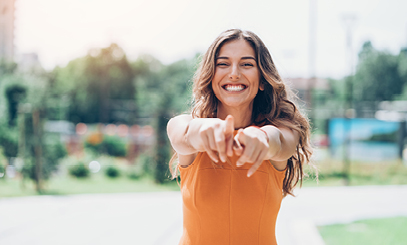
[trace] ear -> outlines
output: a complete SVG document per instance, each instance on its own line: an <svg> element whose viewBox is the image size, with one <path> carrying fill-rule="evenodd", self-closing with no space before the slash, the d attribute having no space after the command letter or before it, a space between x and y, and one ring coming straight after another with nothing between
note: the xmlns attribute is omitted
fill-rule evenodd
<svg viewBox="0 0 407 245"><path fill-rule="evenodd" d="M259 90L264 91L264 83L260 81L259 86Z"/></svg>

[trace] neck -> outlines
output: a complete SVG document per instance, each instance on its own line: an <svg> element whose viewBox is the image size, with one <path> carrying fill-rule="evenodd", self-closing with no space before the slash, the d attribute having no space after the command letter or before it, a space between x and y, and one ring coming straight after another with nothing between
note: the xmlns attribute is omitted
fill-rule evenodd
<svg viewBox="0 0 407 245"><path fill-rule="evenodd" d="M252 104L247 107L241 108L228 108L224 106L220 105L218 105L217 112L217 117L223 120L229 115L233 116L235 129L244 128L250 126L252 123L251 116L252 118L252 109L253 111Z"/></svg>

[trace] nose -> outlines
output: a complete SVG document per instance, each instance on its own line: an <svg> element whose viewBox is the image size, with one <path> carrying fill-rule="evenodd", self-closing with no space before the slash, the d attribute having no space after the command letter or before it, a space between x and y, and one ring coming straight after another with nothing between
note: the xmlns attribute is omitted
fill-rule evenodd
<svg viewBox="0 0 407 245"><path fill-rule="evenodd" d="M230 80L235 81L239 80L240 78L240 74L239 67L237 65L233 65L232 64L231 69L229 76Z"/></svg>

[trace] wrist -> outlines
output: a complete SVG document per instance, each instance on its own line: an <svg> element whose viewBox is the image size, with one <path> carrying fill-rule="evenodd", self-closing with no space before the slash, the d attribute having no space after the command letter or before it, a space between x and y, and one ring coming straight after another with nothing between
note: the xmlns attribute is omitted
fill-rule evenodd
<svg viewBox="0 0 407 245"><path fill-rule="evenodd" d="M263 132L264 133L266 137L267 143L269 143L269 137L266 131L261 128L257 126L253 126L255 125L251 126L248 127L251 127L256 128Z"/></svg>

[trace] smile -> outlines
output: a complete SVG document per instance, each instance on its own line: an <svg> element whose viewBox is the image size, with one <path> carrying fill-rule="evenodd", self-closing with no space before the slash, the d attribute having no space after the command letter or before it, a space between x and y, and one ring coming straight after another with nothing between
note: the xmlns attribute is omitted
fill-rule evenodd
<svg viewBox="0 0 407 245"><path fill-rule="evenodd" d="M234 85L227 84L221 87L227 91L232 92L238 92L243 90L247 88L248 87L242 84L236 85Z"/></svg>

